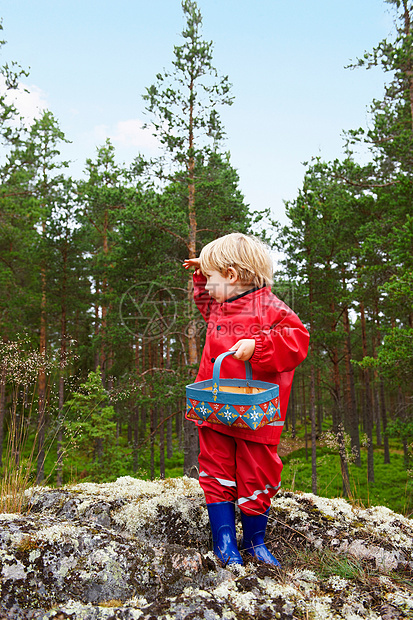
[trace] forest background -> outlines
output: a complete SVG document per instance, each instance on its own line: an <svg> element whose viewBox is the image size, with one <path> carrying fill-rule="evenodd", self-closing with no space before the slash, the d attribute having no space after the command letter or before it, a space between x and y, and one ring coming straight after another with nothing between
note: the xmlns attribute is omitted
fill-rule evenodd
<svg viewBox="0 0 413 620"><path fill-rule="evenodd" d="M383 99L371 102L369 128L346 131L343 158L328 162L318 157L307 163L304 181L295 199L286 202L287 225L283 226L267 211L251 211L240 190L238 174L223 146L224 131L218 111L232 103L231 83L213 67L213 45L202 37L202 18L196 1L183 0L184 26L180 42L174 49L171 68L156 75L144 95L146 111L163 150L160 158L149 159L138 153L130 167L118 164L113 144L108 139L87 162L84 179L72 179L59 152L67 139L53 113L47 109L27 128L8 96L28 72L12 60L2 66L4 88L0 97L0 123L5 163L1 166L0 213L0 443L4 481L11 472L25 481L60 485L79 478L104 482L125 474L140 476L197 475L197 439L195 425L185 420L185 384L192 382L199 360L206 328L192 305L190 281L181 264L217 236L234 231L259 233L281 257L273 290L296 311L311 333L310 355L296 372L285 431L286 438L303 438L303 450L286 459L292 482L304 490L357 496L353 482L366 478L368 496L411 514L410 462L413 436L412 408L413 334L413 238L412 189L413 81L412 3L407 0L389 0L395 19L393 35L354 63L362 68L381 66L387 77ZM354 151L361 144L368 150L368 163L358 161ZM338 463L340 484L331 485L332 462ZM320 472L327 470L331 481L321 488ZM305 463L311 441L311 462L306 476ZM395 498L384 494L384 486L393 488Z"/></svg>

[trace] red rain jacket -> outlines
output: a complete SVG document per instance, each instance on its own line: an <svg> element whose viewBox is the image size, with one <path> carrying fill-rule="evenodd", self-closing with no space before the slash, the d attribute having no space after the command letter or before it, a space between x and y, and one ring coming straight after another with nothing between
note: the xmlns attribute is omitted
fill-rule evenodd
<svg viewBox="0 0 413 620"><path fill-rule="evenodd" d="M207 333L199 370L196 381L212 379L214 361L218 355L228 350L240 339L249 338L255 339L255 351L250 360L254 380L259 380L279 385L281 420L285 418L295 368L305 359L308 350L309 336L308 332L296 314L273 294L268 287L257 289L220 304L210 297L205 289L206 279L203 275L194 274L194 300L207 323ZM279 443L282 427L273 427L268 425L256 430L251 430L203 422L201 426L207 426L221 433L260 443L275 445ZM228 356L222 362L220 376L224 378L245 378L245 363Z"/></svg>

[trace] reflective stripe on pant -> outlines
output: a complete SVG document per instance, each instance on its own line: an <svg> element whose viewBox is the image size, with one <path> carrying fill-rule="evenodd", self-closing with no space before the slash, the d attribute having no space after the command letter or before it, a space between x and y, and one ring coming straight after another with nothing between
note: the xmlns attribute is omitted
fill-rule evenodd
<svg viewBox="0 0 413 620"><path fill-rule="evenodd" d="M205 495L207 503L230 501L236 502L245 514L263 514L271 503L271 499L279 489L281 482L281 473L283 466L277 452L277 446L271 446L233 437L219 433L208 427L199 427L200 450L199 461L200 474L199 481Z"/></svg>

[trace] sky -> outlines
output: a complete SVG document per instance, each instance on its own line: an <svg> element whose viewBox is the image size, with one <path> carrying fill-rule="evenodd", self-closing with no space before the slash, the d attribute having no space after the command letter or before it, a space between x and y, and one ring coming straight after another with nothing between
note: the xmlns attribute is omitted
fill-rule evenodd
<svg viewBox="0 0 413 620"><path fill-rule="evenodd" d="M202 36L213 43L213 63L220 75L228 75L235 100L233 106L219 109L227 135L223 148L231 153L231 163L239 174L241 190L252 209L270 208L274 218L286 224L285 202L296 197L304 176L304 163L317 156L329 161L343 156L343 131L368 126L371 100L381 98L386 77L380 68L351 70L344 67L391 35L394 29L392 9L382 0L197 0L203 19ZM18 95L20 110L30 119L46 107L53 113L70 143L65 146L61 154L72 162L70 171L76 179L83 174L87 158L95 158L97 149L109 137L115 147L117 160L128 164L140 153L149 157L156 154L157 144L150 132L141 128L147 119L142 96L161 70L171 68L174 46L182 43L181 33L185 23L180 0L2 0L0 11L3 27L2 38L8 42L1 50L0 65L14 60L31 72L21 85L30 92Z"/></svg>

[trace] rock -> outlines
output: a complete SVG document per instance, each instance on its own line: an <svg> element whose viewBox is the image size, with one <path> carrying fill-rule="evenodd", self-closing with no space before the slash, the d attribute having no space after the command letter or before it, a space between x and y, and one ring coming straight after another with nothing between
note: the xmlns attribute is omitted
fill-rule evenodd
<svg viewBox="0 0 413 620"><path fill-rule="evenodd" d="M391 605L384 605L380 608L380 612L382 620L398 620L402 617L400 613L396 608Z"/></svg>
<svg viewBox="0 0 413 620"><path fill-rule="evenodd" d="M58 490L37 488L30 490L27 513L17 515L0 514L0 620L81 620L154 620L189 619L193 620L302 618L327 619L392 619L413 617L413 596L407 585L413 561L413 525L411 521L382 507L360 510L341 499L329 500L308 494L280 493L274 498L267 533L267 546L284 564L281 571L245 556L245 566L224 567L212 554L207 512L198 482L187 478L150 482L124 477L113 483L97 485L86 483Z"/></svg>
<svg viewBox="0 0 413 620"><path fill-rule="evenodd" d="M374 560L375 562L376 569L380 571L386 572L397 569L398 566L406 564L406 559L403 553L395 550L390 552L383 548L373 545L369 545L365 540L354 540L347 548L347 553L357 558L361 559Z"/></svg>

